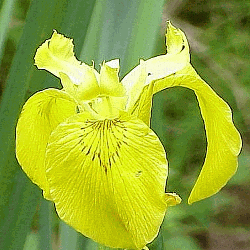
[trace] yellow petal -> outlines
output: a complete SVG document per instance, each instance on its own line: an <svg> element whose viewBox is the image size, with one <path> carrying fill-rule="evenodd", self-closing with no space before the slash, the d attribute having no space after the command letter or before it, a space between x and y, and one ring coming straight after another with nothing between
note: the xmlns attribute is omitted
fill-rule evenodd
<svg viewBox="0 0 250 250"><path fill-rule="evenodd" d="M121 83L120 83L118 75L119 69L119 61L118 59L105 63L104 61L101 67L100 76L100 94L103 95L119 97L121 97L125 95L125 89Z"/></svg>
<svg viewBox="0 0 250 250"><path fill-rule="evenodd" d="M76 103L65 93L56 89L48 89L37 93L28 99L23 108L17 124L16 133L16 155L19 162L24 171L33 182L43 189L46 198L50 199L48 185L45 175L45 168L44 163L46 146L51 132L55 129L56 126L70 116L76 113Z"/></svg>
<svg viewBox="0 0 250 250"><path fill-rule="evenodd" d="M96 97L99 93L99 88L98 83L96 77L98 74L94 69L94 68L82 63L75 58L73 50L74 45L73 44L72 39L67 38L60 34L59 35L55 30L51 38L51 39L45 41L37 50L35 57L35 65L40 69L45 69L61 79L60 73L66 74L69 77L70 81L69 83L75 85L81 85L82 90L84 88L85 92L90 92L86 98L89 99ZM64 81L61 83L64 85ZM63 86L66 88L68 86Z"/></svg>
<svg viewBox="0 0 250 250"><path fill-rule="evenodd" d="M232 113L229 106L213 91L211 87L204 82L198 75L190 64L182 70L170 76L155 82L155 92L168 87L181 86L194 90L198 100L205 126L208 146L204 165L202 169L188 200L189 204L208 197L218 192L236 172L237 166L237 157L241 148L241 138L239 133L235 127L232 120Z"/></svg>
<svg viewBox="0 0 250 250"><path fill-rule="evenodd" d="M186 38L184 34L181 30L177 29L169 22L168 24L166 38L167 54L154 57L145 61L145 62L141 61L139 65L132 70L128 75L126 75L122 81L128 95L134 95L134 85L138 85L138 81L140 82L144 81L144 85L150 84L154 80L162 78L172 74L182 69L189 63L190 59L189 50L189 46Z"/></svg>
<svg viewBox="0 0 250 250"><path fill-rule="evenodd" d="M146 66L146 70L149 76L148 76L146 84L149 84L151 81L165 77L178 71L182 69L189 63L190 59L189 50L189 46L186 38L183 32L179 29L177 29L169 23L167 29L166 38L167 54L162 56L158 56L145 61Z"/></svg>
<svg viewBox="0 0 250 250"><path fill-rule="evenodd" d="M141 249L155 238L164 217L165 211L168 204L172 205L174 197L169 203L165 195L165 186L167 174L167 162L164 149L159 140L152 130L142 122L136 119L128 120L124 118L109 120L90 121L80 113L60 125L52 132L46 152L46 173L51 189L51 194L60 218L83 234L104 245L119 248Z"/></svg>

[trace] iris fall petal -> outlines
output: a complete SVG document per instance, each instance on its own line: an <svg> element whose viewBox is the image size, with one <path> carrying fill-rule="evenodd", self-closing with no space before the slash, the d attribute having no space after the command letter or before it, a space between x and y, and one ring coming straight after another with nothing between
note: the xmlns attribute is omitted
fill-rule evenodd
<svg viewBox="0 0 250 250"><path fill-rule="evenodd" d="M97 121L87 121L84 115L80 114L70 118L68 122L61 123L51 134L46 154L46 172L50 187L51 194L58 213L60 217L83 234L107 246L114 247L140 249L155 238L164 217L167 204L164 192L167 174L167 163L164 150L158 138L149 127L139 120L135 119L121 119Z"/></svg>

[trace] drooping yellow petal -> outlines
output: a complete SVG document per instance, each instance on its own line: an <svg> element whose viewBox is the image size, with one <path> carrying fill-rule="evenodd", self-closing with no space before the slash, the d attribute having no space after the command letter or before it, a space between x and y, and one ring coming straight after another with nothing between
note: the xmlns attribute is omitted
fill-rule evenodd
<svg viewBox="0 0 250 250"><path fill-rule="evenodd" d="M181 86L193 89L197 97L205 125L207 140L207 151L204 165L197 180L188 200L189 204L208 197L218 192L223 187L236 171L237 167L237 157L241 148L241 138L239 133L235 127L232 120L232 114L230 108L225 101L224 101L213 91L211 87L204 82L195 71L190 64L182 70L174 74L163 79L161 79L155 82L155 87L154 92L156 92L169 87Z"/></svg>
<svg viewBox="0 0 250 250"><path fill-rule="evenodd" d="M50 133L54 130L56 126L70 116L76 113L76 104L72 98L62 91L55 89L48 89L37 93L30 97L23 107L22 112L18 121L16 131L16 155L19 162L24 171L33 182L43 189L46 198L50 200L48 185L45 175L45 168L44 164L46 147Z"/></svg>
<svg viewBox="0 0 250 250"><path fill-rule="evenodd" d="M140 87L142 84L146 85L151 83L151 81L165 77L174 73L182 69L189 63L190 59L189 50L189 46L186 38L184 34L181 30L177 29L169 22L168 24L166 38L167 54L154 57L145 61L145 62L141 60L140 64L136 67L128 74L123 78L122 83L126 89L127 94L130 96L134 96L134 85L138 86L138 81Z"/></svg>
<svg viewBox="0 0 250 250"><path fill-rule="evenodd" d="M96 75L98 75L94 68L87 65L78 61L74 55L73 49L74 45L73 44L72 39L67 38L60 34L59 35L55 30L51 38L51 39L45 41L37 50L35 57L35 65L40 69L45 69L61 79L60 73L66 74L71 81L67 82L73 85L78 85L81 90L77 90L83 92L82 94L83 98L88 100L96 97L99 93L99 88L97 80ZM64 85L65 78L62 78L62 84ZM67 88L67 84L63 87Z"/></svg>
<svg viewBox="0 0 250 250"><path fill-rule="evenodd" d="M113 96L118 97L123 97L125 94L125 89L121 83L120 83L118 75L119 71L119 61L118 59L105 63L104 61L101 67L100 76L100 91L101 95Z"/></svg>
<svg viewBox="0 0 250 250"><path fill-rule="evenodd" d="M110 247L123 248L141 249L155 238L163 219L167 205L179 204L180 200L174 194L165 195L165 188L167 173L167 164L164 149L154 132L140 120L123 118L111 120L102 120L96 121L86 120L85 115L79 114L58 126L51 134L46 153L46 173L50 186L51 194L60 218L85 235L100 243Z"/></svg>

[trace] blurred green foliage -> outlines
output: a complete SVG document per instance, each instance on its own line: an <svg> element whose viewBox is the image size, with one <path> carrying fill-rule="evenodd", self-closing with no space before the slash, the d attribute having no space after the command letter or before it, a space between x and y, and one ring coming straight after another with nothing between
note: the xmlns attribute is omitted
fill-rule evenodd
<svg viewBox="0 0 250 250"><path fill-rule="evenodd" d="M131 2L123 0L71 0L33 0L9 1L0 1L2 11L4 4L12 4L0 18L1 48L0 83L1 97L0 112L0 249L33 249L103 249L94 242L82 236L59 220L51 203L42 199L40 190L30 182L15 160L14 137L15 126L22 104L32 93L47 87L59 86L59 81L46 72L37 70L33 65L33 57L36 49L45 39L50 38L53 28L74 39L76 56L83 61L89 63L93 60L97 66L101 61L119 57L121 61L121 77L138 63L139 58L147 58L165 52L164 43L165 21L169 19L186 33L191 46L192 63L198 72L232 108L235 122L243 137L243 148L239 161L238 172L221 192L213 197L188 206L186 201L204 160L206 140L204 128L195 96L192 91L178 87L161 92L154 97L152 121L153 128L163 143L167 153L170 170L167 189L180 195L183 199L182 204L173 208L169 208L157 239L149 245L150 250L191 250L208 249L213 250L250 249L250 212L248 208L250 203L250 167L250 130L250 104L250 56L250 48L248 42L250 38L250 3L246 0L217 1L213 0L205 1L198 0L170 1L136 0Z"/></svg>

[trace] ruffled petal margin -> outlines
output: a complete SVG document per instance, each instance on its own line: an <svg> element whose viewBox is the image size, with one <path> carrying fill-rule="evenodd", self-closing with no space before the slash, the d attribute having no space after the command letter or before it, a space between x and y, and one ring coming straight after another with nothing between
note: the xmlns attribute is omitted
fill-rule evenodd
<svg viewBox="0 0 250 250"><path fill-rule="evenodd" d="M75 114L77 105L71 97L64 92L56 89L46 89L46 90L38 92L28 99L23 108L17 124L16 133L16 156L20 165L29 178L43 190L45 198L51 199L47 180L45 174L45 168L44 164L45 156L45 152L49 136L59 123L63 122L67 118Z"/></svg>
<svg viewBox="0 0 250 250"><path fill-rule="evenodd" d="M158 138L151 129L138 119L122 118L118 119L93 121L87 119L84 114L77 114L59 125L51 134L46 153L46 175L49 182L51 194L60 218L83 234L104 245L119 248L141 249L156 237L164 217L167 206L178 204L181 198L174 194L165 194L165 187L168 170L166 157L164 149Z"/></svg>
<svg viewBox="0 0 250 250"><path fill-rule="evenodd" d="M235 173L238 165L237 158L242 146L241 138L239 133L235 127L232 120L232 113L230 108L226 102L218 96L206 82L202 80L190 64L187 67L171 75L159 80L156 80L154 86L154 93L166 88L177 86L182 86L194 90L198 100L201 111L202 117L204 121L207 139L207 151L205 161L202 169L188 200L189 204L211 196L219 191Z"/></svg>
<svg viewBox="0 0 250 250"><path fill-rule="evenodd" d="M74 46L72 40L54 31L54 32L51 38L47 40L37 49L35 57L35 65L40 69L44 69L50 72L62 80L62 84L66 91L75 89L78 93L76 94L83 100L89 100L98 96L99 92L98 78L99 76L98 72L92 67L78 61L75 56L73 50ZM65 83L65 74L68 78Z"/></svg>

